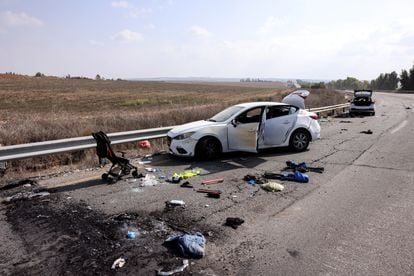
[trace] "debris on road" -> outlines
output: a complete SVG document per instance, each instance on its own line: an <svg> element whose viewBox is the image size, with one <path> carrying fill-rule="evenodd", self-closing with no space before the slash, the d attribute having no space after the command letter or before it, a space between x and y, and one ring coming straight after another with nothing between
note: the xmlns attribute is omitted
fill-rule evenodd
<svg viewBox="0 0 414 276"><path fill-rule="evenodd" d="M406 108L407 110L411 109L411 107L407 106Z"/></svg>
<svg viewBox="0 0 414 276"><path fill-rule="evenodd" d="M141 178L140 177L140 181L139 186L143 187L146 186L155 186L159 184L158 180L156 179L155 175L150 174L146 174L145 177Z"/></svg>
<svg viewBox="0 0 414 276"><path fill-rule="evenodd" d="M177 175L175 175L167 179L167 183L168 182L176 184L180 183L180 182L182 179L182 177Z"/></svg>
<svg viewBox="0 0 414 276"><path fill-rule="evenodd" d="M306 174L296 171L293 173L284 174L280 174L269 172L265 172L263 175L264 178L268 179L272 179L285 180L298 182L302 183L306 183L309 182L309 176Z"/></svg>
<svg viewBox="0 0 414 276"><path fill-rule="evenodd" d="M252 185L256 184L263 184L266 182L264 181L259 177L252 175L248 175L250 174L246 175L245 175L243 179L244 181L249 182L247 183Z"/></svg>
<svg viewBox="0 0 414 276"><path fill-rule="evenodd" d="M138 142L138 146L142 149L150 149L151 147L151 145L149 141L147 140L143 140Z"/></svg>
<svg viewBox="0 0 414 276"><path fill-rule="evenodd" d="M135 231L128 231L127 234L127 238L130 239L135 239L137 236L137 232Z"/></svg>
<svg viewBox="0 0 414 276"><path fill-rule="evenodd" d="M24 180L19 180L11 182L0 188L0 190L7 190L15 188L20 186L27 187L27 185L31 185L29 187L33 185L33 186L37 185L37 181L29 179L22 179Z"/></svg>
<svg viewBox="0 0 414 276"><path fill-rule="evenodd" d="M147 167L149 168L145 168L146 171L151 172L158 172L162 171L158 168L153 168Z"/></svg>
<svg viewBox="0 0 414 276"><path fill-rule="evenodd" d="M192 170L185 171L182 173L175 173L174 172L173 177L182 177L180 178L185 179L200 175L201 174L201 170L198 170L194 169Z"/></svg>
<svg viewBox="0 0 414 276"><path fill-rule="evenodd" d="M174 269L170 271L165 271L167 272L162 271L161 269L157 271L157 275L160 276L167 276L172 275L176 273L183 272L185 268L189 265L189 261L188 259L184 259L183 261L183 265Z"/></svg>
<svg viewBox="0 0 414 276"><path fill-rule="evenodd" d="M192 186L188 181L185 182L180 185L180 187L187 188L193 188L193 184Z"/></svg>
<svg viewBox="0 0 414 276"><path fill-rule="evenodd" d="M185 206L185 202L182 200L172 200L164 202L166 203L166 207L174 207L179 206L183 207Z"/></svg>
<svg viewBox="0 0 414 276"><path fill-rule="evenodd" d="M204 254L206 240L204 236L199 232L194 233L196 234L188 234L178 235L174 234L165 240L165 245L170 248L174 250L180 254L185 257L196 258L203 258Z"/></svg>
<svg viewBox="0 0 414 276"><path fill-rule="evenodd" d="M322 167L309 167L305 162L297 163L295 161L289 160L290 161L286 161L286 163L287 167L283 170L287 170L291 169L295 171L298 171L302 173L307 172L313 172L322 173L324 172L324 168Z"/></svg>
<svg viewBox="0 0 414 276"><path fill-rule="evenodd" d="M200 189L196 191L199 193L207 193L207 196L210 197L216 198L220 198L220 196L222 192L221 190L214 190L204 189Z"/></svg>
<svg viewBox="0 0 414 276"><path fill-rule="evenodd" d="M125 259L121 258L117 258L119 259L115 260L111 267L111 269L122 268L125 264L126 263Z"/></svg>
<svg viewBox="0 0 414 276"><path fill-rule="evenodd" d="M16 194L7 198L2 202L9 203L21 200L25 200L43 197L48 196L51 194L48 192L20 192Z"/></svg>
<svg viewBox="0 0 414 276"><path fill-rule="evenodd" d="M220 183L224 182L224 179L222 178L218 178L220 179L207 180L202 182L201 184L204 185L213 184Z"/></svg>
<svg viewBox="0 0 414 276"><path fill-rule="evenodd" d="M373 132L369 129L365 131L361 131L360 133L367 134L373 134Z"/></svg>
<svg viewBox="0 0 414 276"><path fill-rule="evenodd" d="M273 192L277 192L282 191L284 190L284 186L282 184L275 182L274 182L271 181L261 185L262 188L267 191Z"/></svg>
<svg viewBox="0 0 414 276"><path fill-rule="evenodd" d="M352 121L346 120L343 120L339 121L339 123L352 123Z"/></svg>
<svg viewBox="0 0 414 276"><path fill-rule="evenodd" d="M239 226L245 222L243 219L236 217L228 217L227 219L226 217L226 221L225 225L228 226L232 227L233 229L237 229L238 227Z"/></svg>

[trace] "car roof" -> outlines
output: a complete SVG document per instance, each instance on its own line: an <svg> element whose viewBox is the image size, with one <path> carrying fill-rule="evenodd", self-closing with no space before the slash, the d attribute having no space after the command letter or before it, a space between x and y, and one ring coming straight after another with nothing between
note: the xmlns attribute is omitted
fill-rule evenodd
<svg viewBox="0 0 414 276"><path fill-rule="evenodd" d="M235 106L239 106L245 108L250 108L259 106L280 105L286 105L288 104L277 102L246 102L248 103L243 103L235 105Z"/></svg>

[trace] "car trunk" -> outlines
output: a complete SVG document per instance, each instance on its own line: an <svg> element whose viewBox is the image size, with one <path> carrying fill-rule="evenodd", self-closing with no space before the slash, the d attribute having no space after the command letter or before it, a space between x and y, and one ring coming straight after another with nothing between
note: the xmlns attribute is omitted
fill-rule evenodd
<svg viewBox="0 0 414 276"><path fill-rule="evenodd" d="M352 102L355 106L368 106L372 104L372 101L370 97L356 97L358 98L354 98Z"/></svg>

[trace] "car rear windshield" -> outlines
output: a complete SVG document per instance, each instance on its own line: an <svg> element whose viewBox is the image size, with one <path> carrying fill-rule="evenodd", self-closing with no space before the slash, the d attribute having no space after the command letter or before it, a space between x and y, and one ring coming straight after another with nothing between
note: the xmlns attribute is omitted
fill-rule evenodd
<svg viewBox="0 0 414 276"><path fill-rule="evenodd" d="M240 111L244 107L236 106L233 106L229 107L210 118L209 121L219 122L223 122L227 120Z"/></svg>

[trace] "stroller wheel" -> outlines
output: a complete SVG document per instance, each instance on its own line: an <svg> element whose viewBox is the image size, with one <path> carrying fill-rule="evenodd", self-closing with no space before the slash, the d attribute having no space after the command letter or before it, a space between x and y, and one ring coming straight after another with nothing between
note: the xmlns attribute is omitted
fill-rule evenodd
<svg viewBox="0 0 414 276"><path fill-rule="evenodd" d="M101 178L103 179L101 180L107 181L108 179L108 175L109 174L105 173L103 174L102 174Z"/></svg>
<svg viewBox="0 0 414 276"><path fill-rule="evenodd" d="M139 177L138 176L138 174L137 170L135 170L132 172L132 176L135 178Z"/></svg>

